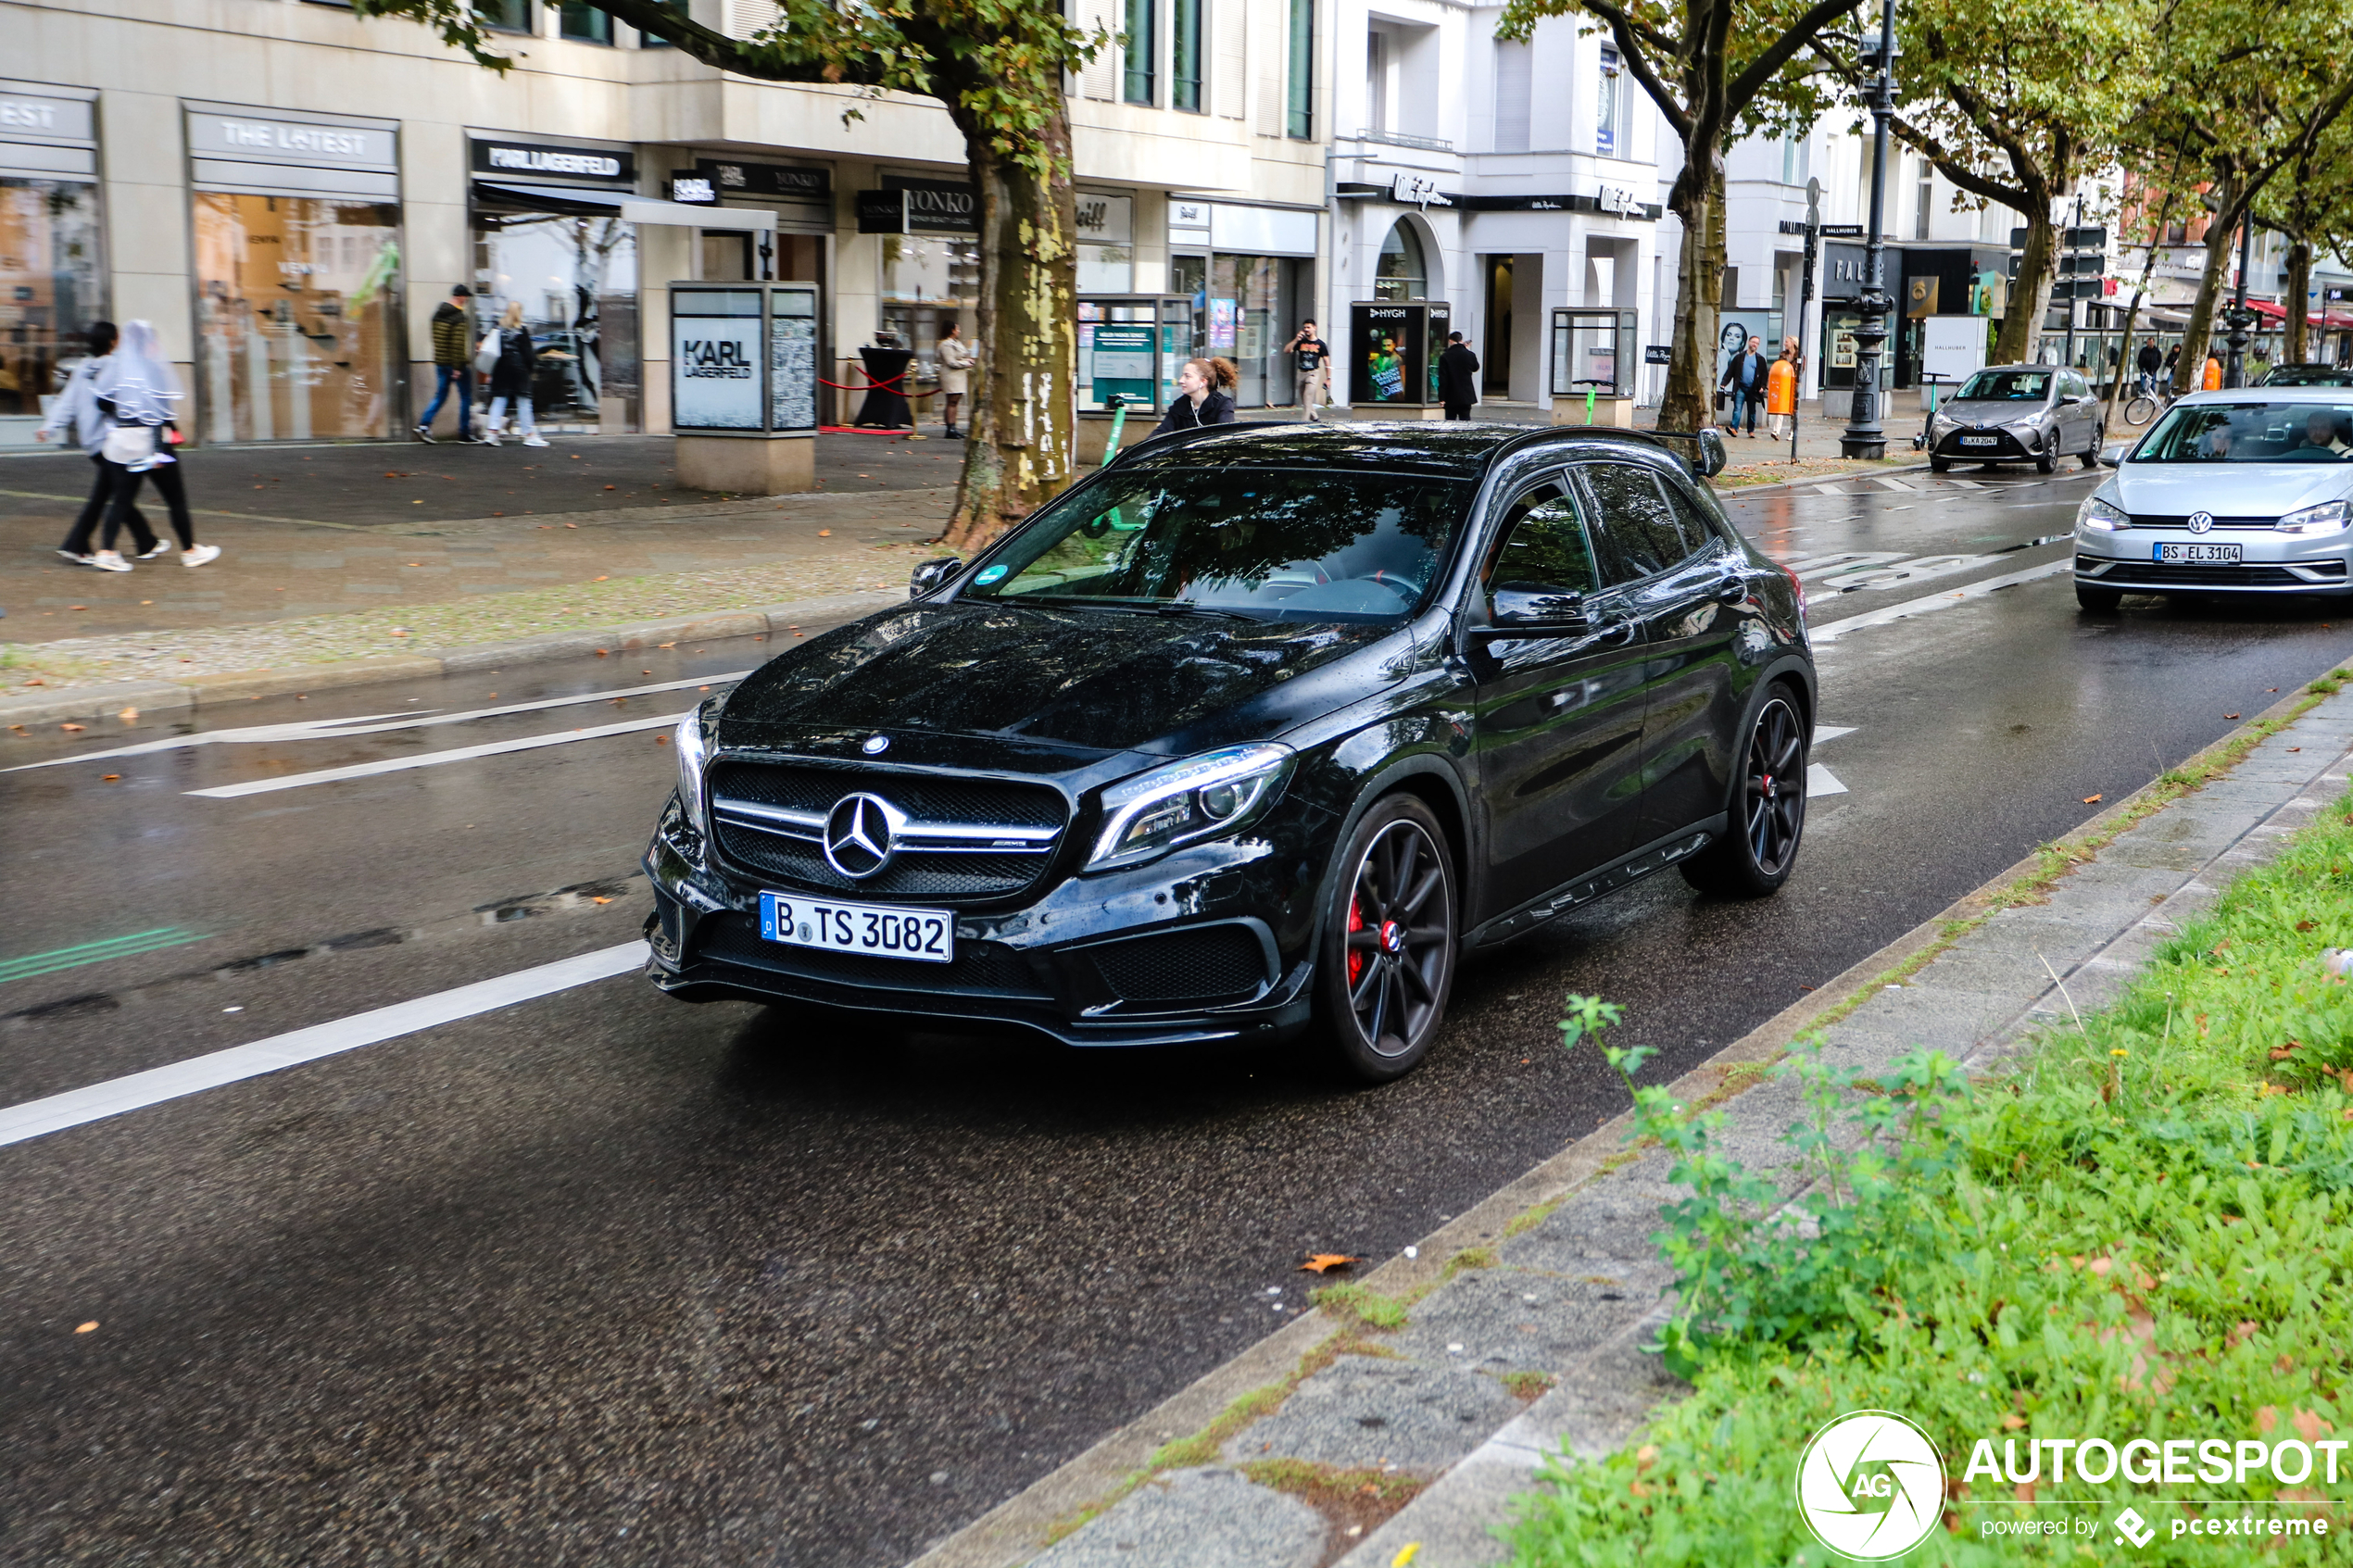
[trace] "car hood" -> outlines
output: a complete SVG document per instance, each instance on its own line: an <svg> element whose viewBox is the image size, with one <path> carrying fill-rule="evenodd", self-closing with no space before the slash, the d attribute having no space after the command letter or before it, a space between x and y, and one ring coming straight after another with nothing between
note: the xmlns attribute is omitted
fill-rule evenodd
<svg viewBox="0 0 2353 1568"><path fill-rule="evenodd" d="M2131 514L2185 515L2201 509L2230 517L2274 517L2308 505L2353 495L2353 463L2290 462L2270 463L2127 463L2118 470L2111 493L2115 503Z"/></svg>
<svg viewBox="0 0 2353 1568"><path fill-rule="evenodd" d="M837 629L770 662L742 681L728 699L722 721L722 744L761 743L760 728L979 735L1099 752L1181 748L1202 721L1250 703L1273 709L1251 714L1250 727L1264 736L1366 692L1365 681L1382 682L1378 666L1339 684L1297 679L1402 633L1396 627L1305 624L982 604L910 605Z"/></svg>
<svg viewBox="0 0 2353 1568"><path fill-rule="evenodd" d="M1986 399L1982 400L1957 400L1943 405L1938 412L1962 424L1980 425L2000 424L2039 416L2050 407L2047 403L2034 403L2006 399Z"/></svg>

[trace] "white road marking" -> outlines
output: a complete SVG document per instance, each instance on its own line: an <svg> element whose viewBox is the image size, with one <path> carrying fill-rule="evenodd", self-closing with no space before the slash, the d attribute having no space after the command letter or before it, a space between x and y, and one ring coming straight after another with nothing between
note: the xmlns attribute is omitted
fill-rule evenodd
<svg viewBox="0 0 2353 1568"><path fill-rule="evenodd" d="M1908 493L1915 490L1916 486L1897 478L1883 476L1875 476L1871 482L1883 488Z"/></svg>
<svg viewBox="0 0 2353 1568"><path fill-rule="evenodd" d="M1847 726L1822 725L1818 723L1812 733L1812 744L1819 745L1855 732L1856 727Z"/></svg>
<svg viewBox="0 0 2353 1568"><path fill-rule="evenodd" d="M2009 587L2064 573L2072 573L2074 560L2070 557L2040 566L1977 582L1961 588L1908 600L1809 629L1812 642L1818 646L1838 640L1848 632L1948 608L1958 603L1972 600Z"/></svg>
<svg viewBox="0 0 2353 1568"><path fill-rule="evenodd" d="M1806 788L1810 798L1849 793L1848 788L1826 767L1818 762L1809 765Z"/></svg>
<svg viewBox="0 0 2353 1568"><path fill-rule="evenodd" d="M231 798L432 766L641 731L673 726L685 714L674 713L450 749L185 792L190 796L211 798Z"/></svg>
<svg viewBox="0 0 2353 1568"><path fill-rule="evenodd" d="M643 940L633 941L422 997L0 1110L0 1146L6 1146L521 1003L634 971L644 964L648 950Z"/></svg>
<svg viewBox="0 0 2353 1568"><path fill-rule="evenodd" d="M433 710L401 715L379 714L226 729L170 737L106 750L82 752L0 771L20 771L218 744L277 744L313 739L333 739L477 720L739 681L751 671L738 671L658 684L447 713Z"/></svg>

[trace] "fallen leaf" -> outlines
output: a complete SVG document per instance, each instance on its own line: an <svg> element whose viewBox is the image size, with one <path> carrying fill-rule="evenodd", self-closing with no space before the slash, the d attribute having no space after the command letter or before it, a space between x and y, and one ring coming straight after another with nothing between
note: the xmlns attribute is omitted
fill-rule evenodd
<svg viewBox="0 0 2353 1568"><path fill-rule="evenodd" d="M101 1325L97 1320L91 1320L79 1324L74 1331L77 1334L86 1334L95 1330Z"/></svg>
<svg viewBox="0 0 2353 1568"><path fill-rule="evenodd" d="M603 648L595 649L596 657L608 657L608 650Z"/></svg>
<svg viewBox="0 0 2353 1568"><path fill-rule="evenodd" d="M115 773L102 774L102 782L116 782L120 780L121 775Z"/></svg>
<svg viewBox="0 0 2353 1568"><path fill-rule="evenodd" d="M69 610L80 611L86 610L89 607L80 604L69 605Z"/></svg>
<svg viewBox="0 0 2353 1568"><path fill-rule="evenodd" d="M2024 1417L2014 1412L2005 1416L2001 1424L2005 1429L2015 1430L2022 1428L2027 1424Z"/></svg>
<svg viewBox="0 0 2353 1568"><path fill-rule="evenodd" d="M656 744L666 745L668 740L668 735L657 734L655 737Z"/></svg>
<svg viewBox="0 0 2353 1568"><path fill-rule="evenodd" d="M610 897L592 897L592 902L598 905L606 905L612 901Z"/></svg>
<svg viewBox="0 0 2353 1568"><path fill-rule="evenodd" d="M831 537L831 531L828 529L821 529L819 532L819 537Z"/></svg>
<svg viewBox="0 0 2353 1568"><path fill-rule="evenodd" d="M391 636L397 638L405 638L410 634L407 629L395 629L390 633Z"/></svg>
<svg viewBox="0 0 2353 1568"><path fill-rule="evenodd" d="M2289 1418L2290 1424L2309 1442L2317 1442L2323 1431L2333 1430L2332 1426L2315 1411L2308 1409L2297 1409Z"/></svg>
<svg viewBox="0 0 2353 1568"><path fill-rule="evenodd" d="M62 723L60 729L69 733L79 733L84 730L84 726L75 723Z"/></svg>
<svg viewBox="0 0 2353 1568"><path fill-rule="evenodd" d="M602 582L610 580L608 575L601 575L592 580L594 582Z"/></svg>
<svg viewBox="0 0 2353 1568"><path fill-rule="evenodd" d="M2316 928L2316 922L2309 920L2297 922L2294 929L2298 933L2309 933Z"/></svg>
<svg viewBox="0 0 2353 1568"><path fill-rule="evenodd" d="M2238 713L2234 712L2224 714L2226 720L2237 720L2242 716Z"/></svg>
<svg viewBox="0 0 2353 1568"><path fill-rule="evenodd" d="M1359 1258L1346 1255L1327 1254L1314 1254L1301 1266L1299 1272L1315 1272L1320 1275L1336 1267L1341 1267L1363 1261Z"/></svg>
<svg viewBox="0 0 2353 1568"><path fill-rule="evenodd" d="M2100 803L2104 798L2104 793L2099 793L2082 798L2082 803L2087 804Z"/></svg>
<svg viewBox="0 0 2353 1568"><path fill-rule="evenodd" d="M139 716L139 709L134 707L128 707L119 712L117 716L120 721L126 723L135 722Z"/></svg>
<svg viewBox="0 0 2353 1568"><path fill-rule="evenodd" d="M663 649L668 649L673 648L676 646L674 642L658 643L658 647Z"/></svg>
<svg viewBox="0 0 2353 1568"><path fill-rule="evenodd" d="M2291 1041L2281 1047L2271 1048L2269 1052L2269 1059L2275 1061L2287 1060L2292 1057L2298 1047L2298 1042Z"/></svg>
<svg viewBox="0 0 2353 1568"><path fill-rule="evenodd" d="M1405 1568L1418 1553L1420 1542L1415 1541L1406 1544L1391 1560L1390 1568Z"/></svg>
<svg viewBox="0 0 2353 1568"><path fill-rule="evenodd" d="M617 486L610 484L606 484L603 488L608 491L615 490Z"/></svg>

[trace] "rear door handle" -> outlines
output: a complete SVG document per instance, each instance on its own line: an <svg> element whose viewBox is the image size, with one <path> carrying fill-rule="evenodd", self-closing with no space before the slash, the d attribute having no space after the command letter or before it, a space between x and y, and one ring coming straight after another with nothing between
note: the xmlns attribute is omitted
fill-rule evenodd
<svg viewBox="0 0 2353 1568"><path fill-rule="evenodd" d="M1745 602L1749 596L1748 586L1745 579L1736 574L1726 578L1718 585L1715 596L1718 602L1728 605L1736 605Z"/></svg>
<svg viewBox="0 0 2353 1568"><path fill-rule="evenodd" d="M1594 640L1598 646L1610 646L1632 640L1638 629L1638 622L1631 617L1604 623L1595 632Z"/></svg>

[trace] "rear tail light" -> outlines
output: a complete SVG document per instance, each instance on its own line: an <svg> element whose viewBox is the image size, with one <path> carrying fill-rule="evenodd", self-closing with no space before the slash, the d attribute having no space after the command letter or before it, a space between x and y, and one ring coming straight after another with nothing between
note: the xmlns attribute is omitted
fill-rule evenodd
<svg viewBox="0 0 2353 1568"><path fill-rule="evenodd" d="M1789 580L1795 596L1800 621L1806 619L1807 612L1806 594L1802 582L1793 569L1786 564L1776 562L1778 567Z"/></svg>

